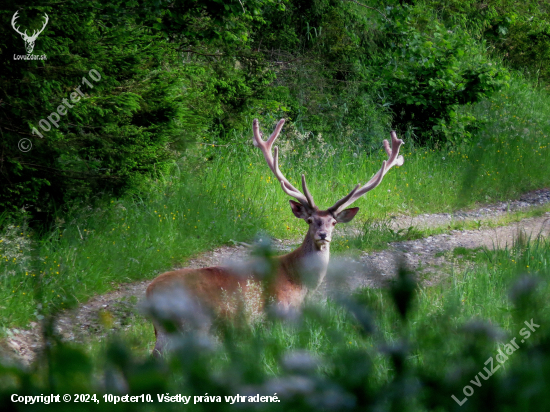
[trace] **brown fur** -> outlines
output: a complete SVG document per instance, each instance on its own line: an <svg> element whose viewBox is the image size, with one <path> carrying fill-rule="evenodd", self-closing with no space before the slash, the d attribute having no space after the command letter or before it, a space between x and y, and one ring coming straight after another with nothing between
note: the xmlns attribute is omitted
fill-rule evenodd
<svg viewBox="0 0 550 412"><path fill-rule="evenodd" d="M236 273L228 267L215 266L198 269L192 269L186 268L174 271L167 272L159 276L151 282L146 291L146 296L149 300L154 294L180 286L187 291L192 291L193 296L200 300L207 308L217 315L230 315L219 310L222 306L223 290L230 294L242 290L245 294L248 288L247 284L249 280L261 282L258 276L252 273L243 275ZM299 276L299 262L303 255L303 245L294 251L286 255L275 258L276 268L276 274L272 284L271 291L268 291L268 296L272 296L276 301L286 307L299 306L306 292Z"/></svg>
<svg viewBox="0 0 550 412"><path fill-rule="evenodd" d="M266 305L266 299L272 300L285 309L299 307L309 290L314 289L320 284L325 273L328 262L329 244L318 245L314 240L316 233L320 230L328 230L323 218L318 224L310 224L310 229L301 246L292 252L275 258L275 273L273 278L264 283L267 289L259 299L259 306L253 309L260 313ZM201 308L206 310L216 317L229 318L234 317L235 311L227 310L227 296L239 295L245 297L248 291L250 280L261 284L260 277L253 273L239 274L227 267L216 266L199 269L192 269L188 268L167 272L154 279L148 287L145 295L149 301L154 295L181 287L199 302ZM317 254L322 258L319 271L315 272L309 282L304 282L302 275L304 258ZM157 356L162 353L169 338L159 325L155 324L156 345L153 353ZM322 216L326 219L333 219L328 216Z"/></svg>

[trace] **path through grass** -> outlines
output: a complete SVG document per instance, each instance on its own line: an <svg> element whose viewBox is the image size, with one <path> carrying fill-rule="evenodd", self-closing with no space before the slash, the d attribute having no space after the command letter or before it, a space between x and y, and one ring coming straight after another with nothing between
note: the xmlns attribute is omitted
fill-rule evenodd
<svg viewBox="0 0 550 412"><path fill-rule="evenodd" d="M172 174L152 184L145 197L126 197L95 208L82 205L71 216L60 219L49 235L36 240L23 224L14 226L5 233L0 244L0 320L1 326L22 325L51 309L68 307L93 295L111 289L113 284L154 277L165 270L185 264L185 259L200 251L234 241L248 241L260 230L278 238L300 239L305 233L305 223L291 215L287 197L271 175L259 150L252 146L250 136L244 136L228 146L216 146L207 138L176 165ZM469 109L487 119L472 145L446 150L415 148L408 141L402 149L405 160L404 166L391 170L377 189L356 202L361 211L355 223L360 227L366 222L400 213L409 214L449 211L476 203L516 197L523 192L550 184L549 139L550 97L531 88L518 79L509 89ZM281 168L296 186L303 171L318 205L327 207L350 190L358 182L366 182L380 167L385 156L382 148L368 155L360 149L359 142L341 141L334 146L327 137L314 136L303 140L292 139L283 133L281 137ZM266 133L271 131L271 125L261 125ZM345 248L345 242L336 238L335 243ZM368 240L361 247L369 248Z"/></svg>

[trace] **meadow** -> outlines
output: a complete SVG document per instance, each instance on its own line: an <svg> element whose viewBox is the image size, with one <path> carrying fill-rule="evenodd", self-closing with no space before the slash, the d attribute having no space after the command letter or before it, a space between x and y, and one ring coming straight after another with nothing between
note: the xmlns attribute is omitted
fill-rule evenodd
<svg viewBox="0 0 550 412"><path fill-rule="evenodd" d="M1 105L0 173L6 180L0 191L0 341L39 324L43 344L35 362L26 366L0 358L0 410L198 411L248 409L299 411L548 411L550 374L549 281L550 241L540 236L518 236L512 244L498 250L457 248L443 253L455 266L430 281L402 265L382 288L367 288L308 299L299 312L271 309L253 322L242 313L232 323L218 321L209 335L191 332L176 337L173 351L159 360L150 356L155 341L151 320L135 296L99 310L97 324L70 340L55 331L55 320L91 299L137 281L148 281L218 247L250 243L266 236L297 247L306 233L306 224L291 213L288 200L252 140L252 121L258 117L265 138L282 116L288 120L278 140L280 169L297 188L303 172L316 202L322 210L374 175L387 157L381 143L397 127L404 164L391 170L376 189L353 204L361 209L348 230L337 228L331 244L332 260L384 249L392 242L416 239L461 228L481 228L482 221L455 222L445 227L394 229L391 224L393 217L457 211L520 198L523 193L550 186L550 107L548 57L550 27L544 2L445 0L343 2L297 1L198 2L203 8L188 7L188 2L69 1L34 5L20 21L30 27L47 12L53 17L39 44L49 55L44 67L0 64L9 75L0 78L6 101ZM17 143L40 113L55 111L54 104L92 68L102 79L62 124L22 154ZM94 394L100 401L44 405L13 402L13 395ZM127 395L191 395L190 405L166 402L114 403L112 397ZM280 402L231 405L224 397L276 394ZM503 225L550 211L548 206L507 214L490 225ZM0 28L2 51L22 46L7 23ZM488 361L493 358L501 370L488 372ZM344 272L353 269L336 265L330 270ZM509 356L505 363L498 360L504 350ZM13 15L12 9L2 8L2 15ZM269 260L271 250L258 251Z"/></svg>
<svg viewBox="0 0 550 412"><path fill-rule="evenodd" d="M220 245L252 240L260 231L276 238L300 241L305 232L303 223L291 214L286 196L270 174L258 149L253 146L251 136L242 135L231 144L218 145L206 136L162 178L151 182L146 192L100 202L94 207L77 203L72 212L57 218L54 229L40 238L22 222L9 226L0 243L1 272L0 309L2 327L23 326L40 315L35 303L35 291L39 289L44 311L69 307L96 294L106 292L119 283L152 278L171 268L184 266L188 257ZM412 215L420 213L446 212L498 200L513 199L526 191L547 186L550 176L548 163L550 127L546 116L550 111L550 99L519 78L507 89L468 109L486 121L472 143L459 146L429 148L416 146L409 139L402 148L405 164L389 173L377 189L357 203L361 210L354 224L369 231L357 240L335 237L332 252L346 251L351 245L367 251L398 238L386 226L364 225L369 221L386 219L399 214ZM362 153L359 144L350 139L336 145L330 138L306 133L290 136L283 131L279 142L282 169L295 185L303 172L320 207L327 207L358 183L365 182L380 168L385 155L382 148ZM261 125L265 133L270 133L272 124ZM380 142L389 136L379 135Z"/></svg>
<svg viewBox="0 0 550 412"><path fill-rule="evenodd" d="M416 285L411 273L403 268L387 289L361 289L350 296L334 296L325 302L312 301L305 305L300 315L282 316L272 312L252 324L245 322L219 326L210 338L190 333L178 340L175 350L165 363L153 361L148 355L151 348L151 324L136 311L129 320L130 328L112 334L108 320L103 326L108 338L100 342L93 339L84 346L61 342L47 332L46 336L54 344L47 354L48 366L43 365L33 372L30 386L24 387L12 381L3 388L9 393L30 394L40 392L110 393L116 396L141 393L190 396L192 404L153 403L155 410L227 410L234 407L224 396L253 396L257 394L275 396L283 403L262 403L262 408L269 410L390 410L417 411L440 410L480 410L490 404L494 410L545 410L548 402L544 382L549 373L547 325L550 315L547 303L550 248L548 239L520 239L508 248L496 251L454 251L475 263L475 267L465 272L453 273L438 285L429 287ZM102 401L101 409L118 410L131 407ZM137 403L131 410L148 410L152 405ZM15 376L14 370L2 369L4 379ZM84 410L98 410L93 403L78 406ZM516 350L505 346L512 341L519 345ZM108 386L96 385L98 375ZM253 404L241 404L242 408L255 408ZM208 402L203 396L213 396Z"/></svg>

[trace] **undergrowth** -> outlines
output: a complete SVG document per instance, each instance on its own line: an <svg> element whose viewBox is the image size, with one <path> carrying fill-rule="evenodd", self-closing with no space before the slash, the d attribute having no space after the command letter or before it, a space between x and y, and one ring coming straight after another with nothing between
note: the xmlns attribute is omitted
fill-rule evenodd
<svg viewBox="0 0 550 412"><path fill-rule="evenodd" d="M294 382L295 376L322 381L333 379L339 390L350 391L358 404L382 402L379 397L403 374L417 382L418 386L406 386L408 403L398 410L427 410L414 406L428 399L450 411L454 403L451 394L463 399L462 389L483 367L488 358L506 350L510 359L506 361L505 368L475 390L466 407L474 411L490 392L493 402L509 404L508 390L518 391L512 402L520 404L525 401L518 383L526 384L527 374L517 381L519 369L531 370L533 362L539 362L537 372L532 378L538 389L529 395L531 400L543 396L547 361L542 360L547 347L546 325L550 316L550 311L545 303L550 284L550 241L540 238L530 239L520 236L513 245L500 251L455 249L456 256L467 255L477 263L473 269L453 273L438 285L416 287L410 276L414 275L401 268L399 275L384 288L359 290L352 296L334 295L324 303L311 303L305 306L301 315L286 317L283 322L272 316L251 325L220 327L212 338L212 345L188 336L166 365L171 365L173 377L184 385L178 390L187 395L200 388L214 395L224 390L244 390L244 385L260 392L273 388L264 384L282 379ZM97 371L103 370L103 358L112 368L124 370L128 364L113 358L113 346L135 365L147 358L153 342L152 325L139 314L134 314L133 327L121 333L111 334L101 342L93 341L86 351ZM277 393L286 403L309 397L309 390L278 385ZM196 368L201 371L202 380L198 386L188 383ZM363 379L356 389L350 387L353 376L368 376L368 384ZM540 327L526 337L522 331L531 321ZM510 354L506 346L515 337L519 348L517 353ZM208 380L215 375L219 386L211 387ZM528 360L536 352L538 360ZM194 363L191 359L200 359L203 364ZM127 368L124 377L133 376ZM368 392L374 398L363 399Z"/></svg>

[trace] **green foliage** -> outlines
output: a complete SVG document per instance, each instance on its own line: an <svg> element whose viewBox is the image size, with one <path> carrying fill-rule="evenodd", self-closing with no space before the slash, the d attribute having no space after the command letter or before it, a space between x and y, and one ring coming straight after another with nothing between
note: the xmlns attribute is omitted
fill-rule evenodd
<svg viewBox="0 0 550 412"><path fill-rule="evenodd" d="M514 13L495 18L491 23L491 26L485 31L484 36L489 39L496 49L513 68L522 71L535 80L537 84L546 85L550 84L550 23L548 19L548 15L537 17L518 16Z"/></svg>
<svg viewBox="0 0 550 412"><path fill-rule="evenodd" d="M203 46L209 44L221 45L226 51L230 49L237 50L250 47L249 42L250 31L252 27L266 23L262 14L266 8L284 12L286 0L252 0L244 2L237 0L224 1L216 0L199 1L195 0L148 2L134 1L118 4L113 8L107 8L106 11L113 11L122 14L124 10L130 10L138 15L137 20L149 26L154 18L153 27L184 46Z"/></svg>
<svg viewBox="0 0 550 412"><path fill-rule="evenodd" d="M550 46L548 20L550 13L550 7L547 1L528 0L520 2L509 0L491 0L481 3L476 0L423 0L416 3L421 7L433 9L448 26L459 24L467 29L476 37L485 39L491 47L491 54L501 57L507 65L526 74L541 85L548 85L550 78L548 69L550 60Z"/></svg>
<svg viewBox="0 0 550 412"><path fill-rule="evenodd" d="M255 104L255 110L270 119L281 115L290 120L299 133L340 135L344 138L356 139L368 147L385 134L384 129L390 122L389 113L375 104L363 70L371 55L377 49L375 19L359 14L351 3L336 1L317 1L301 0L288 3L284 13L271 9L266 10L266 23L253 38L253 48L259 51L276 77L270 89L265 90L260 106Z"/></svg>
<svg viewBox="0 0 550 412"><path fill-rule="evenodd" d="M459 123L456 111L458 105L468 105L479 101L493 92L508 84L509 77L506 71L494 65L482 51L484 47L476 45L473 39L458 26L450 30L435 22L418 30L406 9L394 11L390 16L392 19L391 30L396 33L387 54L383 55L379 64L371 68L373 77L379 80L380 86L386 93L383 103L390 106L395 114L395 120L401 129L412 128L422 144L434 134L441 134L448 139L449 135L448 129L453 130Z"/></svg>
<svg viewBox="0 0 550 412"><path fill-rule="evenodd" d="M3 73L1 84L5 101L0 109L3 120L2 158L0 168L3 182L0 188L0 206L10 211L23 207L36 215L40 212L50 214L68 200L88 198L103 191L120 193L137 184L138 177L165 170L167 160L173 156L173 149L194 138L204 127L204 121L186 106L185 82L181 69L163 71L160 64L172 65L177 55L174 47L150 30L139 26L129 17L111 20L100 8L71 0L58 7L49 4L28 6L25 15L41 17L45 12L51 15L49 24L37 41L34 53L47 55L46 61L12 60L12 55L22 53L23 42L8 24L2 25ZM23 138L31 139L33 147L30 152L20 152L18 142ZM14 13L5 7L0 13L6 20ZM28 24L23 18L19 23Z"/></svg>
<svg viewBox="0 0 550 412"><path fill-rule="evenodd" d="M476 269L452 275L440 284L430 287L418 287L411 272L403 269L385 290L364 289L353 296L330 299L323 305L306 304L301 314L281 316L280 311L268 311L265 317L253 324L220 324L214 336L201 336L190 331L173 337L174 349L165 359L156 360L129 347L140 340L112 336L91 355L81 345L64 343L53 332L53 317L47 317L44 323L45 352L33 369L21 369L16 366L0 365L0 405L7 410L33 410L37 406L12 401L12 395L22 396L90 394L90 400L82 402L37 403L44 409L68 410L233 410L237 404L244 409L257 409L247 396L277 396L278 402L261 402L262 409L312 411L329 409L357 411L384 410L416 411L457 409L478 412L489 398L495 410L545 411L548 407L547 382L550 376L549 313L545 298L548 293L550 243L539 240L522 240L509 249L497 252L477 251ZM157 395L191 396L189 404L160 401ZM151 396L150 401L123 402L120 396ZM153 340L150 324L136 318L136 323L149 331L140 339ZM238 394L246 397L231 405L231 398ZM462 389L468 385L474 389L467 397ZM270 252L258 254L269 259ZM482 382L474 387L472 380ZM203 399L206 394L216 398Z"/></svg>
<svg viewBox="0 0 550 412"><path fill-rule="evenodd" d="M486 53L486 47L504 51L513 68L526 67L541 83L545 81L548 53L546 12L544 5L529 1L515 9L512 1L490 1L482 7L475 1L435 0L413 2L370 2L363 4L331 0L282 2L273 0L233 1L138 1L104 0L84 4L75 0L59 4L43 0L21 9L19 24L30 29L40 28L44 13L50 13L50 22L37 40L35 52L49 56L47 61L12 60L11 55L23 53L22 38L7 24L15 10L7 6L0 11L6 23L2 25L0 49L6 58L2 64L2 121L0 206L12 213L25 207L37 219L51 219L56 210L66 211L68 202L86 200L91 203L104 194L137 193L148 185L145 181L162 171L192 143L208 134L215 141L230 144L249 131L251 119L258 117L265 123L284 116L297 134L328 136L335 144L349 138L368 151L376 148L390 126L423 143L431 139L446 141L456 146L477 136L487 122L464 107L490 95L508 82L506 70ZM48 119L79 85L85 96L59 119L59 127L44 132L37 122ZM23 153L16 146L23 137L31 140L33 150ZM97 82L88 77L92 69L102 77Z"/></svg>

